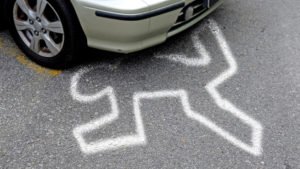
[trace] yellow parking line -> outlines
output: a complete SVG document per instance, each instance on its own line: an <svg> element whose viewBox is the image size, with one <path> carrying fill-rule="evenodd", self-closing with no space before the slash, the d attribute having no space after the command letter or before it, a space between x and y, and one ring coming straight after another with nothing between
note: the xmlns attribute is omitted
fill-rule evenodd
<svg viewBox="0 0 300 169"><path fill-rule="evenodd" d="M48 75L52 77L54 77L58 76L63 72L59 70L55 70L47 69L38 65L34 63L28 59L23 55L18 55L16 58L16 60L20 63L33 70L37 73L40 74Z"/></svg>
<svg viewBox="0 0 300 169"><path fill-rule="evenodd" d="M0 43L1 53L2 51L5 55L16 58L17 61L28 68L32 70L38 74L45 75L52 77L54 77L59 76L62 72L63 71L57 70L53 70L42 67L38 65L26 58L22 52L15 46L14 45L10 46L6 45L4 40L3 37L0 37Z"/></svg>

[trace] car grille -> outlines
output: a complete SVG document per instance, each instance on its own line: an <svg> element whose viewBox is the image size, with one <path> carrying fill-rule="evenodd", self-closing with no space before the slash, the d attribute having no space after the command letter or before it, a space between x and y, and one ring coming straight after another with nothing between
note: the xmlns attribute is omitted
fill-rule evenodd
<svg viewBox="0 0 300 169"><path fill-rule="evenodd" d="M208 8L208 5L204 3L207 1L203 0L194 0L194 1L188 4L184 7L180 13L176 22L173 26L169 31L175 30L176 29L184 25L192 20L196 18L200 15L204 13ZM187 21L185 17L186 10L190 7L192 7L194 10L193 15ZM212 6L219 0L210 0L210 6Z"/></svg>

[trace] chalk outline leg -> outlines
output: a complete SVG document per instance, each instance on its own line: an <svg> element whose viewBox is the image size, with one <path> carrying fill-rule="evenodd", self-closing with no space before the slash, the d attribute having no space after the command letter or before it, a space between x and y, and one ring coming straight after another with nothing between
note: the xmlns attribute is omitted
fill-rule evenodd
<svg viewBox="0 0 300 169"><path fill-rule="evenodd" d="M217 106L222 109L230 113L244 122L244 123L252 128L252 132L251 139L252 145L249 145L240 140L223 129L217 126L207 124L209 128L222 137L230 142L234 145L240 148L253 155L257 156L261 155L263 151L262 146L263 126L256 120L238 108L228 100L224 98L220 93L217 88L228 80L236 74L237 74L238 68L237 63L231 50L225 38L225 37L217 23L213 20L210 20L210 26L209 24L210 29L215 36L216 39L219 44L227 62L230 67L222 73L216 78L207 84L206 88L208 92L214 100Z"/></svg>

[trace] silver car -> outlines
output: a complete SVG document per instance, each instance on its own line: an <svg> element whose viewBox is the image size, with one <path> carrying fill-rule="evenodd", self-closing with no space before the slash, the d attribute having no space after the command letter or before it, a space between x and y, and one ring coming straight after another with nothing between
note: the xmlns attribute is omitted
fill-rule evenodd
<svg viewBox="0 0 300 169"><path fill-rule="evenodd" d="M2 0L0 3L3 12L1 15L7 22L8 27L15 41L22 51L31 59L42 65L50 67L65 67L87 46L107 51L122 53L129 53L137 51L162 43L168 38L188 28L198 22L221 5L222 0Z"/></svg>

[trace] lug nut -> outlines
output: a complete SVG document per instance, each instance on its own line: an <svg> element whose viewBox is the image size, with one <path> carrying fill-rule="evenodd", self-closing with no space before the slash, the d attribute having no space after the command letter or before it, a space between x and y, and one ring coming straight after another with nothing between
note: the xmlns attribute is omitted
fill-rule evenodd
<svg viewBox="0 0 300 169"><path fill-rule="evenodd" d="M41 19L38 17L35 19L39 22L41 22Z"/></svg>
<svg viewBox="0 0 300 169"><path fill-rule="evenodd" d="M34 31L34 34L37 36L39 36L39 32L38 31Z"/></svg>
<svg viewBox="0 0 300 169"><path fill-rule="evenodd" d="M32 25L34 22L30 19L29 18L29 23Z"/></svg>
<svg viewBox="0 0 300 169"><path fill-rule="evenodd" d="M41 32L46 33L47 33L46 29L42 28L41 31Z"/></svg>

